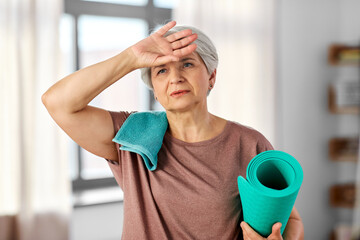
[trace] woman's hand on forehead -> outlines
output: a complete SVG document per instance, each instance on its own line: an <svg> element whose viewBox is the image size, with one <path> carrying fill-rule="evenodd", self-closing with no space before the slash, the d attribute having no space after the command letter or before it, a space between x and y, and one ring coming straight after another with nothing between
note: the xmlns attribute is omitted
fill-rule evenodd
<svg viewBox="0 0 360 240"><path fill-rule="evenodd" d="M178 61L182 57L190 54L196 50L196 44L192 44L197 38L197 34L193 34L190 29L186 29L169 35L165 37L164 35L172 28L176 25L176 21L171 21L162 27L157 31L148 37L130 47L135 58L135 62L136 68L150 67L162 65L174 61Z"/></svg>

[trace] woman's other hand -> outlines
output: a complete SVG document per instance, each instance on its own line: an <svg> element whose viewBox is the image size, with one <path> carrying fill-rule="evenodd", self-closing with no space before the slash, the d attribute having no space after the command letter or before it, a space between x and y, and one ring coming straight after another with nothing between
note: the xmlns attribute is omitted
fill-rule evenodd
<svg viewBox="0 0 360 240"><path fill-rule="evenodd" d="M266 238L264 238L260 235L254 230L245 222L243 220L240 225L243 231L243 234L244 240L283 240L283 238L281 234L281 230L280 230L282 225L280 222L276 223L272 226L272 233Z"/></svg>
<svg viewBox="0 0 360 240"><path fill-rule="evenodd" d="M172 28L176 25L176 21L171 21L162 27L157 31L129 48L134 56L135 58L135 67L138 68L150 67L162 65L172 61L178 61L180 57L187 55L193 52L196 48L196 44L190 44L197 39L197 35L192 33L191 29L187 29L170 35L166 37L163 36Z"/></svg>

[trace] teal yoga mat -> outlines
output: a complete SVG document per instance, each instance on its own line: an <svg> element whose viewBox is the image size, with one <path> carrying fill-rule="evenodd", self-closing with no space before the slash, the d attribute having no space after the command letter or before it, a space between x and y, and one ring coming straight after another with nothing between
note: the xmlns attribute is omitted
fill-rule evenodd
<svg viewBox="0 0 360 240"><path fill-rule="evenodd" d="M246 179L241 176L238 177L238 185L243 211L244 221L248 223L254 230L264 237L270 235L272 231L272 225L278 222L282 222L281 233L282 235L285 228L298 193L303 180L303 172L301 167L297 160L289 154L278 150L269 150L259 154L252 159L248 165L246 173Z"/></svg>

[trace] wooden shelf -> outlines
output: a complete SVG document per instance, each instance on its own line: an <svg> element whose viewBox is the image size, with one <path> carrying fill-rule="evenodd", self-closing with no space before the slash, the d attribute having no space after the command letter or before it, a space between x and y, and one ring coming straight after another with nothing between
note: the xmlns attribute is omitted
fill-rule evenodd
<svg viewBox="0 0 360 240"><path fill-rule="evenodd" d="M360 111L360 82L358 76L352 76L352 78L338 78L330 84L327 91L328 97L328 108L331 113L338 114L344 114L359 115ZM329 139L328 146L328 154L330 161L343 162L352 162L356 164L360 163L359 154L359 136L354 135L349 137L336 137ZM328 64L334 66L349 66L349 70L351 68L360 71L360 44L354 43L357 45L337 44L333 44L328 47ZM331 207L353 209L358 206L359 202L357 198L357 186L356 182L349 182L347 183L333 184L329 189L329 203ZM351 226L343 225L336 225L328 238L332 240L348 239L350 234L354 237Z"/></svg>
<svg viewBox="0 0 360 240"><path fill-rule="evenodd" d="M353 183L348 183L346 184L337 184L330 187L330 205L333 207L354 208L355 204L356 193L355 188L355 184Z"/></svg>
<svg viewBox="0 0 360 240"><path fill-rule="evenodd" d="M352 138L333 138L329 140L329 156L331 160L336 161L347 161L356 162L358 161L359 143L359 138L354 137Z"/></svg>
<svg viewBox="0 0 360 240"><path fill-rule="evenodd" d="M360 64L360 46L351 46L340 44L334 44L329 47L328 54L328 60L329 64L334 65L342 65L355 66L359 66Z"/></svg>

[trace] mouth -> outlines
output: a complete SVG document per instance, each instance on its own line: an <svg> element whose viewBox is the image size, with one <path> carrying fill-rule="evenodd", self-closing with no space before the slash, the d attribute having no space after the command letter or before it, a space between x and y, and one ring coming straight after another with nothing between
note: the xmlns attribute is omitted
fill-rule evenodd
<svg viewBox="0 0 360 240"><path fill-rule="evenodd" d="M179 91L175 91L170 94L170 96L174 97L178 97L186 94L191 91L187 90L177 90Z"/></svg>

